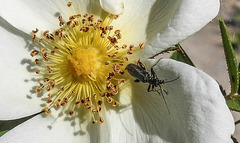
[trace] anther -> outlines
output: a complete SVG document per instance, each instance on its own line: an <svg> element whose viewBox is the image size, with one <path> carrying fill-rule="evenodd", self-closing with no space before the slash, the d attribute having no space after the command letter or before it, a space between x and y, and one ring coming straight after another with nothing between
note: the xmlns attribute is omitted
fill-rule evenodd
<svg viewBox="0 0 240 143"><path fill-rule="evenodd" d="M108 61L104 63L106 64L104 65L109 65L110 63L110 61Z"/></svg>
<svg viewBox="0 0 240 143"><path fill-rule="evenodd" d="M142 49L144 48L144 43L142 41L139 45L139 48Z"/></svg>
<svg viewBox="0 0 240 143"><path fill-rule="evenodd" d="M40 60L36 59L34 61L35 64L38 64L38 61Z"/></svg>
<svg viewBox="0 0 240 143"><path fill-rule="evenodd" d="M83 100L82 98L81 103L84 104L85 102L84 98Z"/></svg>
<svg viewBox="0 0 240 143"><path fill-rule="evenodd" d="M39 74L40 72L40 70L36 70L36 74Z"/></svg>
<svg viewBox="0 0 240 143"><path fill-rule="evenodd" d="M41 93L41 89L40 91L39 87L36 87L36 91L35 89L36 93Z"/></svg>
<svg viewBox="0 0 240 143"><path fill-rule="evenodd" d="M114 30L116 31L113 33L118 34L120 33L120 30Z"/></svg>
<svg viewBox="0 0 240 143"><path fill-rule="evenodd" d="M43 78L44 83L45 82L48 82L50 79L47 77Z"/></svg>
<svg viewBox="0 0 240 143"><path fill-rule="evenodd" d="M46 37L49 32L49 30L47 30L43 32L43 36Z"/></svg>
<svg viewBox="0 0 240 143"><path fill-rule="evenodd" d="M51 51L51 54L54 55L55 51Z"/></svg>
<svg viewBox="0 0 240 143"><path fill-rule="evenodd" d="M112 18L117 19L118 17L118 15L110 14L109 13L109 17Z"/></svg>
<svg viewBox="0 0 240 143"><path fill-rule="evenodd" d="M94 120L93 119L92 124L96 124L97 122L98 121Z"/></svg>
<svg viewBox="0 0 240 143"><path fill-rule="evenodd" d="M96 113L98 111L96 109L92 109L92 113Z"/></svg>
<svg viewBox="0 0 240 143"><path fill-rule="evenodd" d="M52 100L47 100L46 103L48 103L48 104L52 102Z"/></svg>
<svg viewBox="0 0 240 143"><path fill-rule="evenodd" d="M50 94L46 95L50 98L52 97L52 94L48 93Z"/></svg>
<svg viewBox="0 0 240 143"><path fill-rule="evenodd" d="M72 94L76 94L76 91L74 90L73 89Z"/></svg>
<svg viewBox="0 0 240 143"><path fill-rule="evenodd" d="M118 92L118 88L115 84L112 88L111 94L112 93L114 95L116 95Z"/></svg>
<svg viewBox="0 0 240 143"><path fill-rule="evenodd" d="M41 89L42 88L43 90L44 86L42 83L41 83L39 83Z"/></svg>
<svg viewBox="0 0 240 143"><path fill-rule="evenodd" d="M50 114L48 106L47 108L46 106L43 110L46 115L49 115Z"/></svg>
<svg viewBox="0 0 240 143"><path fill-rule="evenodd" d="M48 66L47 65L47 69L49 73L52 73L52 69Z"/></svg>
<svg viewBox="0 0 240 143"><path fill-rule="evenodd" d="M42 37L38 42L39 44L42 43L43 39Z"/></svg>
<svg viewBox="0 0 240 143"><path fill-rule="evenodd" d="M36 30L32 30L32 33L35 34L39 31L36 27Z"/></svg>
<svg viewBox="0 0 240 143"><path fill-rule="evenodd" d="M30 53L30 54L32 57L36 56L39 52L40 51L35 50Z"/></svg>
<svg viewBox="0 0 240 143"><path fill-rule="evenodd" d="M32 39L32 42L36 41L37 38L35 34Z"/></svg>
<svg viewBox="0 0 240 143"><path fill-rule="evenodd" d="M102 117L100 117L99 120L100 123L102 124L104 121Z"/></svg>
<svg viewBox="0 0 240 143"><path fill-rule="evenodd" d="M108 98L107 103L110 103L114 100L112 98Z"/></svg>
<svg viewBox="0 0 240 143"><path fill-rule="evenodd" d="M116 107L117 106L117 102L115 101L113 101L112 104L113 107Z"/></svg>
<svg viewBox="0 0 240 143"><path fill-rule="evenodd" d="M50 82L50 85L53 89L55 86L55 80L53 78Z"/></svg>
<svg viewBox="0 0 240 143"><path fill-rule="evenodd" d="M130 51L132 51L134 47L134 45L130 45L129 48Z"/></svg>
<svg viewBox="0 0 240 143"><path fill-rule="evenodd" d="M75 112L71 110L69 113L70 116L71 114L71 117L74 113Z"/></svg>
<svg viewBox="0 0 240 143"><path fill-rule="evenodd" d="M77 105L78 105L82 102L80 101L79 100L74 103Z"/></svg>
<svg viewBox="0 0 240 143"><path fill-rule="evenodd" d="M90 97L86 97L86 101L90 101Z"/></svg>
<svg viewBox="0 0 240 143"><path fill-rule="evenodd" d="M120 84L125 82L125 79L120 79L119 81L119 85Z"/></svg>
<svg viewBox="0 0 240 143"><path fill-rule="evenodd" d="M88 14L87 13L83 15L84 18L88 17Z"/></svg>
<svg viewBox="0 0 240 143"><path fill-rule="evenodd" d="M62 85L59 89L59 91L64 91L65 87L63 86Z"/></svg>
<svg viewBox="0 0 240 143"><path fill-rule="evenodd" d="M102 101L100 100L97 102L100 107L102 105Z"/></svg>
<svg viewBox="0 0 240 143"><path fill-rule="evenodd" d="M128 61L128 57L124 57L123 59L124 61Z"/></svg>
<svg viewBox="0 0 240 143"><path fill-rule="evenodd" d="M122 49L126 49L127 45L125 44L123 44Z"/></svg>
<svg viewBox="0 0 240 143"><path fill-rule="evenodd" d="M118 70L118 74L121 75L125 74L124 73L124 71L120 70Z"/></svg>
<svg viewBox="0 0 240 143"><path fill-rule="evenodd" d="M70 7L72 6L72 2L68 2L67 6Z"/></svg>
<svg viewBox="0 0 240 143"><path fill-rule="evenodd" d="M47 92L48 91L52 90L51 89L49 85L46 87Z"/></svg>
<svg viewBox="0 0 240 143"><path fill-rule="evenodd" d="M128 51L127 53L128 55L132 55L133 54L132 51Z"/></svg>

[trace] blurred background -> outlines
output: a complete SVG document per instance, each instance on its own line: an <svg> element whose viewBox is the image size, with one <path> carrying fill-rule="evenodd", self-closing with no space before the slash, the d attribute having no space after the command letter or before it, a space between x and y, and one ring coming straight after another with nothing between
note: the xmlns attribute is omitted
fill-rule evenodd
<svg viewBox="0 0 240 143"><path fill-rule="evenodd" d="M227 72L227 66L225 60L224 52L221 39L220 30L218 24L218 19L216 18L201 30L181 43L183 48L196 66L198 68L202 70L207 73L219 82L223 87L226 91L227 94L230 93L230 87L229 80ZM219 16L224 19L226 24L237 56L238 62L240 61L240 0L221 0L221 6ZM236 125L236 130L234 136L240 143L240 123ZM232 111L235 121L240 121L240 113Z"/></svg>

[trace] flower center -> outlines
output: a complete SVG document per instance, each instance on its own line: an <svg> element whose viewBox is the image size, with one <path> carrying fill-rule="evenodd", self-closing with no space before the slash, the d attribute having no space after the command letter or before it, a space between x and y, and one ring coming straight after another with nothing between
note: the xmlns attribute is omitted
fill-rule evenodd
<svg viewBox="0 0 240 143"><path fill-rule="evenodd" d="M97 55L96 48L90 47L84 48L86 47L79 47L81 48L77 48L72 51L72 55L68 55L68 58L70 63L70 67L69 67L72 73L78 75L76 76L88 77L86 76L91 76L99 67Z"/></svg>
<svg viewBox="0 0 240 143"><path fill-rule="evenodd" d="M124 71L130 57L138 48L132 45L127 46L126 44L118 45L118 42L122 37L120 30L114 30L113 26L110 25L112 20L115 20L118 16L110 14L103 21L102 19L94 20L94 15L83 14L85 15L77 14L69 17L69 21L64 21L60 15L58 18L60 28L52 33L48 31L44 31L40 38L37 37L38 29L32 31L34 35L32 40L37 42L40 45L30 53L31 57L38 57L33 61L38 67L35 73L43 78L43 79L36 88L36 93L40 94L42 92L48 97L42 97L48 105L44 109L45 114L49 115L51 107L61 107L66 106L66 109L70 115L80 115L80 111L84 108L91 111L92 123L103 123L103 119L101 111L105 104L108 103L115 107L118 103L118 93L120 84L123 84L125 80ZM143 49L143 43L140 43L138 47Z"/></svg>

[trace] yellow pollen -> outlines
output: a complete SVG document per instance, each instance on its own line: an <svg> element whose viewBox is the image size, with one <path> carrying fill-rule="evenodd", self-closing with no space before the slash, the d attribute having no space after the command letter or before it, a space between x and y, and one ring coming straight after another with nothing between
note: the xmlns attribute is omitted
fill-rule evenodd
<svg viewBox="0 0 240 143"><path fill-rule="evenodd" d="M92 72L96 72L95 71L98 67L97 53L95 48L90 47L88 48L77 48L72 51L72 55L69 55L68 58L70 62L70 70L72 69L71 73L72 72L73 72L78 76L86 77L88 75L92 76L91 75Z"/></svg>

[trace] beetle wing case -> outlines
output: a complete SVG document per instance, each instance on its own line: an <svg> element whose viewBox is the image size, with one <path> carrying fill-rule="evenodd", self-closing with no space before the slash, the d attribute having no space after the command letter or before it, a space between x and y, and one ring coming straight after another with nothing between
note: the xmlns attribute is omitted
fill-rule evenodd
<svg viewBox="0 0 240 143"><path fill-rule="evenodd" d="M145 69L142 68L134 64L128 64L126 68L130 75L134 77L140 81L144 83L148 82L147 81L148 74Z"/></svg>

